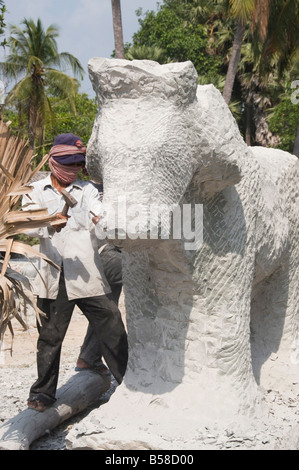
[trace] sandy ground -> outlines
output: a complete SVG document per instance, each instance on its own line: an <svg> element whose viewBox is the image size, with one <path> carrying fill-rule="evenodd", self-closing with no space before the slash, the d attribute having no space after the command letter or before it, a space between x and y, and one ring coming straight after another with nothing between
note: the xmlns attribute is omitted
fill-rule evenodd
<svg viewBox="0 0 299 470"><path fill-rule="evenodd" d="M30 387L36 379L36 350L37 330L35 326L35 321L32 317L29 330L25 332L18 322L13 323L14 329L13 354L10 354L11 337L8 331L5 337L4 349L0 354L0 377L1 381L0 396L0 425L26 408L26 404ZM266 401L270 411L270 423L254 437L238 438L234 435L220 436L214 436L211 444L207 436L201 443L201 448L208 449L235 449L240 450L244 449L261 450L277 449L290 450L299 449L299 404L298 385L296 382L292 389L282 395L279 390L265 390ZM59 382L58 387L62 385L75 373L74 369L80 348L87 328L88 322L79 310L75 310L74 314L64 341L62 350ZM66 437L69 431L81 421L93 409L91 408L72 418L36 441L31 446L30 450L66 450Z"/></svg>
<svg viewBox="0 0 299 470"><path fill-rule="evenodd" d="M11 336L8 331L5 336L3 350L0 354L0 376L1 380L0 399L0 425L26 408L26 404L30 387L35 381L37 376L36 369L36 350L37 330L34 325L35 321L30 321L30 328L26 332L19 323L14 321L13 326L14 330L13 351L11 355L10 351L11 341ZM62 385L75 373L74 369L80 348L84 338L88 323L85 317L81 314L78 309L74 313L65 338L62 351L61 360L60 374L58 387ZM82 418L85 414L85 411L55 429L48 434L33 443L30 450L65 450L65 437L69 429L77 420Z"/></svg>

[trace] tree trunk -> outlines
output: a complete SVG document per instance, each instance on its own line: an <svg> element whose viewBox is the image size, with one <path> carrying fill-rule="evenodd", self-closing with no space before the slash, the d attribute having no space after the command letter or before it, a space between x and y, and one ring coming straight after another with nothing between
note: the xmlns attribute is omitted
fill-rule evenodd
<svg viewBox="0 0 299 470"><path fill-rule="evenodd" d="M299 158L299 124L298 124L296 136L294 144L293 153L293 154Z"/></svg>
<svg viewBox="0 0 299 470"><path fill-rule="evenodd" d="M28 112L28 136L29 144L32 149L34 149L37 130L38 126L39 116L38 108L39 108L37 95L38 91L38 84L33 81L34 85L33 90L36 90L36 94L33 92L31 96L29 101Z"/></svg>
<svg viewBox="0 0 299 470"><path fill-rule="evenodd" d="M39 412L28 408L21 412L16 416L5 423L0 428L0 450L29 450L31 443L42 436L49 430L53 429L66 420L82 411L100 399L98 398L110 388L110 376L104 376L89 370L79 372L75 375L62 387L57 392L57 399L54 404L43 412Z"/></svg>
<svg viewBox="0 0 299 470"><path fill-rule="evenodd" d="M124 59L125 57L124 51L123 34L122 24L121 9L120 0L111 0L113 20L114 39L115 43L115 57L117 58Z"/></svg>
<svg viewBox="0 0 299 470"><path fill-rule="evenodd" d="M245 24L239 19L236 33L234 39L231 56L227 73L226 78L225 84L223 92L223 97L226 103L229 104L231 98L233 86L235 78L240 57L242 43L245 30Z"/></svg>
<svg viewBox="0 0 299 470"><path fill-rule="evenodd" d="M36 127L36 120L37 122L36 116L36 112L34 106L35 105L30 104L29 107L29 117L28 130L28 134L29 144L32 149L34 149L35 145Z"/></svg>

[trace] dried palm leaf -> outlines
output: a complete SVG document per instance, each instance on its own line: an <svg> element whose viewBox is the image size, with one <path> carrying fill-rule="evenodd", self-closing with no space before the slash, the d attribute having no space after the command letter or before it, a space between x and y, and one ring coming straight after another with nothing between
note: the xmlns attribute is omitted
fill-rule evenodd
<svg viewBox="0 0 299 470"><path fill-rule="evenodd" d="M24 256L30 258L38 256L38 257L42 258L48 262L49 264L58 269L59 269L59 266L58 266L51 260L41 253L40 253L32 247L23 242L19 241L12 240L12 244L10 239L6 240L0 240L0 251L6 251L10 250L10 252L23 255Z"/></svg>
<svg viewBox="0 0 299 470"><path fill-rule="evenodd" d="M19 210L21 196L31 192L30 182L36 174L48 160L48 154L43 158L39 165L33 168L34 153L23 138L13 136L6 124L0 121L0 252L4 252L4 258L0 265L0 349L6 329L9 328L13 338L12 318L17 319L25 328L26 324L26 306L30 305L34 310L38 320L42 312L38 309L35 298L32 292L28 278L9 267L11 253L18 253L28 258L41 257L60 270L53 262L30 246L22 242L16 241L11 237L15 235L34 228L47 226L56 217L48 214L47 210L27 210L23 212ZM25 320L20 313L20 300L24 305Z"/></svg>

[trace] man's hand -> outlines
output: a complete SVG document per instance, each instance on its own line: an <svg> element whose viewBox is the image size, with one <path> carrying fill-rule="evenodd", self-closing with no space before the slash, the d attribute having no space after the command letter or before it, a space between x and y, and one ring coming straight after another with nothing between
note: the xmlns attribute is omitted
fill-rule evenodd
<svg viewBox="0 0 299 470"><path fill-rule="evenodd" d="M93 215L92 220L92 221L95 225L99 222L100 218L100 217L95 214L95 213L91 211L89 212Z"/></svg>
<svg viewBox="0 0 299 470"><path fill-rule="evenodd" d="M56 214L57 218L52 221L51 220L51 225L52 225L56 232L60 232L62 228L64 228L65 227L70 216L63 216L62 213L58 213Z"/></svg>

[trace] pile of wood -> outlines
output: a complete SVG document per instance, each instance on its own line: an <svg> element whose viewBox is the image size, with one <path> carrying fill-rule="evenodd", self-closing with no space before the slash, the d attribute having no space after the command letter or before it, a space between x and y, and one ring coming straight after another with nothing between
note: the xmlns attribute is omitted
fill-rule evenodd
<svg viewBox="0 0 299 470"><path fill-rule="evenodd" d="M48 225L55 216L49 216L47 210L31 210L27 207L25 212L20 210L20 201L23 194L31 194L30 182L47 161L48 155L43 158L39 165L33 168L34 153L23 138L13 136L8 126L0 120L0 250L1 254L0 263L0 351L4 333L8 327L13 335L11 320L15 317L24 327L27 320L20 315L20 299L24 307L23 311L26 317L26 305L32 305L38 317L41 313L38 309L27 278L9 267L9 262L12 253L17 253L30 259L30 257L43 256L27 244L15 240L14 236L32 228ZM49 262L51 261L43 257Z"/></svg>

